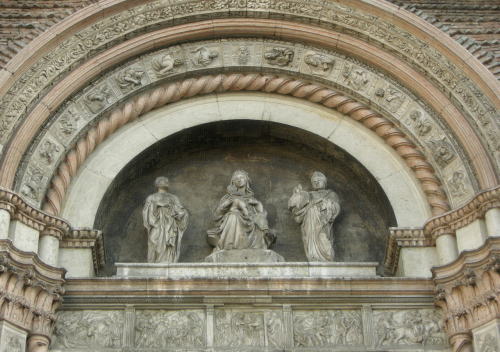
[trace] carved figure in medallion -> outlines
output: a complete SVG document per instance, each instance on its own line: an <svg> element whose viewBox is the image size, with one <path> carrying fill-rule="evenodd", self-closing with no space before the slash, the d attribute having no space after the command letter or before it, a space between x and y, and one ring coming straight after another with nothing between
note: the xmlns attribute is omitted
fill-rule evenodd
<svg viewBox="0 0 500 352"><path fill-rule="evenodd" d="M215 247L213 251L239 249L268 249L275 241L275 236L269 228L267 220L267 213L264 209L262 203L256 199L250 185L250 179L247 172L242 170L238 170L233 173L230 184L227 188L227 194L222 197L215 211L215 215L214 219L216 226L207 231L209 244Z"/></svg>
<svg viewBox="0 0 500 352"><path fill-rule="evenodd" d="M35 167L30 167L27 172L27 176L21 189L21 193L31 199L36 200L38 199L40 193L40 189L42 185L43 175L43 171Z"/></svg>
<svg viewBox="0 0 500 352"><path fill-rule="evenodd" d="M436 139L429 142L432 149L433 156L437 163L442 167L444 167L450 163L455 157L455 153L450 143L446 140L445 136L440 139Z"/></svg>
<svg viewBox="0 0 500 352"><path fill-rule="evenodd" d="M333 66L335 62L335 60L328 57L324 55L317 53L310 53L304 57L304 61L309 67L314 74L323 74L329 72Z"/></svg>
<svg viewBox="0 0 500 352"><path fill-rule="evenodd" d="M48 140L47 140L45 141L44 141L40 149L39 153L40 157L44 159L48 164L52 164L60 150L59 146L58 146L54 143Z"/></svg>
<svg viewBox="0 0 500 352"><path fill-rule="evenodd" d="M143 217L144 225L148 233L148 262L153 263L170 263L177 262L179 257L181 240L188 223L188 212L182 205L176 196L167 192L169 185L168 177L158 177L155 181L155 185L159 191L147 197L143 210Z"/></svg>
<svg viewBox="0 0 500 352"><path fill-rule="evenodd" d="M312 174L311 180L313 191L308 192L303 190L301 184L295 187L293 193L288 202L288 207L291 211L294 217L295 221L301 224L302 237L307 258L310 262L323 261L332 261L334 257L334 251L332 245L333 238L332 225L334 221L340 212L340 208L339 199L336 193L330 190L326 189L327 179L325 175L317 171Z"/></svg>
<svg viewBox="0 0 500 352"><path fill-rule="evenodd" d="M134 68L128 68L117 75L116 81L121 89L124 91L128 91L138 87L142 85L142 78L144 74L144 71Z"/></svg>
<svg viewBox="0 0 500 352"><path fill-rule="evenodd" d="M448 180L449 184L450 191L453 196L460 197L466 194L465 181L465 173L462 171L455 171L450 179Z"/></svg>
<svg viewBox="0 0 500 352"><path fill-rule="evenodd" d="M77 123L80 117L79 117L78 113L71 109L68 109L66 113L59 118L59 128L62 133L64 136L68 136L75 132L77 127Z"/></svg>
<svg viewBox="0 0 500 352"><path fill-rule="evenodd" d="M265 52L264 57L269 64L274 65L281 66L285 66L289 65L292 61L294 56L294 51L288 48L283 48L275 47L270 49Z"/></svg>
<svg viewBox="0 0 500 352"><path fill-rule="evenodd" d="M348 85L356 90L361 90L365 88L369 82L368 75L365 70L360 69L356 69L353 65L346 64L343 72L343 76L345 80Z"/></svg>
<svg viewBox="0 0 500 352"><path fill-rule="evenodd" d="M99 88L97 88L93 91L86 95L85 99L87 107L91 110L92 113L97 113L102 109L109 103L111 98L113 94L110 88L106 85Z"/></svg>
<svg viewBox="0 0 500 352"><path fill-rule="evenodd" d="M218 52L213 50L211 50L205 47L201 47L192 51L193 54L192 61L195 66L207 66L212 63L214 59L218 57Z"/></svg>
<svg viewBox="0 0 500 352"><path fill-rule="evenodd" d="M162 56L158 56L153 59L151 63L152 67L157 75L160 76L165 75L173 71L175 67L182 65L183 61L181 59L175 58L169 54L167 54Z"/></svg>
<svg viewBox="0 0 500 352"><path fill-rule="evenodd" d="M416 110L411 112L409 116L414 122L414 127L416 131L418 136L424 136L428 134L432 129L432 125L430 121L427 120L422 118L422 114L420 111Z"/></svg>
<svg viewBox="0 0 500 352"><path fill-rule="evenodd" d="M246 64L249 62L250 58L250 52L247 46L241 46L237 48L234 55L235 60L240 64Z"/></svg>

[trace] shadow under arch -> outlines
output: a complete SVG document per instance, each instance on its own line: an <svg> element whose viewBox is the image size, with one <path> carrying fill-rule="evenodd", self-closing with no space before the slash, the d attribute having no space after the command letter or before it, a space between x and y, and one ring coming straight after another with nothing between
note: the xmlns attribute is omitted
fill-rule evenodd
<svg viewBox="0 0 500 352"><path fill-rule="evenodd" d="M328 188L333 189L340 197L342 210L334 225L335 261L377 261L382 264L388 233L388 227L396 225L396 219L389 201L375 178L357 161L345 151L323 138L298 128L270 121L242 120L229 120L202 124L182 130L159 141L141 152L120 171L106 191L97 211L94 228L102 229L106 239L107 265L99 275L112 275L114 262L146 262L147 237L142 224L142 208L146 197L155 191L153 185L154 179L161 175L169 176L171 187L170 191L178 196L190 213L190 222L183 239L180 262L200 262L212 251L206 240L206 230L212 226L212 211L223 194L234 170L243 169L249 172L256 198L261 201L267 211L270 225L277 233L278 240L273 249L285 257L287 261L306 261L299 226L288 211L287 202L294 186L300 183L308 190L310 186L309 179L313 171L319 170L326 174L329 181Z"/></svg>

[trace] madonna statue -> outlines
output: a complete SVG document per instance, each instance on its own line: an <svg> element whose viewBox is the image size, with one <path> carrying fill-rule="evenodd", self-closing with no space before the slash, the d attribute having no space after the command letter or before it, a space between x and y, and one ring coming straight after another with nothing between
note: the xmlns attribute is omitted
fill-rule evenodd
<svg viewBox="0 0 500 352"><path fill-rule="evenodd" d="M215 247L214 252L222 250L245 249L267 249L275 240L275 235L270 231L267 220L267 213L264 209L262 203L255 199L253 192L250 186L250 179L246 171L238 170L232 174L231 182L227 188L227 194L222 197L215 211L214 217L215 227L207 231L209 244Z"/></svg>
<svg viewBox="0 0 500 352"><path fill-rule="evenodd" d="M313 191L307 192L302 190L302 186L298 185L294 190L288 204L296 222L300 223L305 252L309 262L328 261L333 261L334 256L334 252L332 244L333 240L332 225L335 219L340 212L340 206L338 197L336 193L330 190L326 189L327 180L325 175L317 171L312 174L311 180Z"/></svg>
<svg viewBox="0 0 500 352"><path fill-rule="evenodd" d="M159 191L147 197L143 210L143 217L144 225L148 233L148 263L172 263L177 262L179 258L181 241L183 234L187 227L188 219L188 212L181 204L178 198L174 195L167 192L169 184L168 178L164 177L158 177L155 181L155 185Z"/></svg>

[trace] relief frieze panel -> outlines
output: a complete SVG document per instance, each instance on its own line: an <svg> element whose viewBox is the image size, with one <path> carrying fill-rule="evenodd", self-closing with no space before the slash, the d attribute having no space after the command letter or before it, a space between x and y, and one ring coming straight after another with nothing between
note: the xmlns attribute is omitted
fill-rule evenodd
<svg viewBox="0 0 500 352"><path fill-rule="evenodd" d="M174 348L179 346L190 347L204 347L206 339L205 324L205 313L202 311L151 311L145 310L136 312L135 325L135 347L156 350L161 349Z"/></svg>
<svg viewBox="0 0 500 352"><path fill-rule="evenodd" d="M334 26L336 30L346 30L364 37L368 36L374 44L387 47L410 63L439 85L447 89L473 118L478 130L485 138L491 151L495 154L500 162L500 142L498 138L498 127L495 122L498 117L497 113L487 98L463 73L440 53L421 40L391 23L382 21L376 17L347 6L333 2L315 1L272 1L250 0L242 2L235 0L209 0L201 2L190 0L181 0L176 2L153 1L107 17L89 26L63 42L48 54L23 75L2 99L0 111L2 124L0 128L0 143L5 143L10 132L19 119L43 91L69 69L91 55L103 50L109 43L124 40L129 33L145 31L151 25L171 22L174 17L193 16L210 11L217 13L221 16L228 16L233 11L275 12L284 16L301 16L319 18L324 26Z"/></svg>
<svg viewBox="0 0 500 352"><path fill-rule="evenodd" d="M448 351L448 345L441 325L439 312L433 309L399 309L369 310L363 315L360 309L307 309L302 307L278 306L257 308L243 306L235 308L218 308L206 307L184 309L174 306L168 309L136 309L129 307L122 310L106 311L92 310L60 312L51 349L54 352L76 352L91 351L178 352L267 351L314 352L325 351L359 351L380 350L403 351L413 350Z"/></svg>
<svg viewBox="0 0 500 352"><path fill-rule="evenodd" d="M342 345L363 345L363 332L361 315L360 311L330 311L323 310L319 311L293 311L293 329L294 345L297 347L332 347Z"/></svg>
<svg viewBox="0 0 500 352"><path fill-rule="evenodd" d="M57 350L92 349L97 349L120 348L122 345L122 339L124 319L124 315L122 311L98 311L64 311L59 313L54 332L54 340L52 344L52 348Z"/></svg>
<svg viewBox="0 0 500 352"><path fill-rule="evenodd" d="M429 160L434 160L442 180L445 184L457 170L463 170L465 190L459 196L448 187L449 198L458 197L454 204L462 203L473 194L471 172L467 168L459 146L451 145L452 137L445 137L445 130L438 118L414 96L382 73L359 62L338 53L291 43L253 39L226 39L218 41L209 41L172 46L140 57L133 61L108 73L75 96L55 114L47 130L42 131L37 143L27 155L23 163L26 167L20 172L16 186L17 190L25 189L24 194L39 204L57 165L57 162L48 163L40 160L46 153L44 143L46 137L57 143L60 153L71 148L79 137L102 116L102 111L109 111L114 105L148 86L175 79L190 69L203 69L205 64L213 69L223 69L241 66L278 68L313 76L318 76L329 81L336 88L351 91L362 99L376 104L384 115L390 114L409 136L413 135L415 143L424 142L421 148L427 150ZM47 176L36 183L40 191L30 190L29 178L23 175L29 173L31 164L44 165L42 174ZM440 155L434 153L437 149L431 144L436 142L443 144Z"/></svg>
<svg viewBox="0 0 500 352"><path fill-rule="evenodd" d="M446 344L447 339L443 331L440 314L433 310L417 310L395 311L375 311L373 315L375 335L375 343L377 347L381 348L389 346L400 345L440 346Z"/></svg>

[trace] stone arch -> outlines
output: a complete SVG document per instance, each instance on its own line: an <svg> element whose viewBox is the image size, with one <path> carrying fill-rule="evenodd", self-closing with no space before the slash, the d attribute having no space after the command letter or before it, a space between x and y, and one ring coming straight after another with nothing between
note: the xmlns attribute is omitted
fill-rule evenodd
<svg viewBox="0 0 500 352"><path fill-rule="evenodd" d="M133 98L130 102L113 111L109 117L101 120L80 139L58 167L57 174L53 177L44 207L45 211L54 214L58 214L61 208L66 191L71 182L71 178L77 174L80 167L99 144L125 124L145 113L168 103L194 96L213 92L236 91L262 91L268 93L272 92L302 98L339 111L362 123L367 127L374 131L404 159L406 163L415 173L427 198L433 213L438 214L448 209L446 197L440 189L440 182L435 176L432 168L418 150L395 125L366 107L328 88L288 78L255 74L244 75L240 74L205 76L194 79L190 79L160 87Z"/></svg>
<svg viewBox="0 0 500 352"><path fill-rule="evenodd" d="M378 66L397 74L408 85L415 85L415 90L434 106L451 124L455 126L454 130L458 135L458 139L464 141L469 156L474 155L475 167L481 186L495 184L496 176L481 144L475 136L471 129L464 134L464 126L471 126L464 120L460 120L461 113L436 89L429 85L425 78L403 62L374 47L370 47L365 43L341 33L336 33L326 30L317 30L313 33L307 25L295 25L291 26L285 22L279 22L280 36L284 38L298 38L297 30L300 29L301 39L306 34L309 41L314 42L320 42L324 45L335 46L339 49L346 51L358 56L365 55L367 60L372 61ZM3 162L7 167L3 173L5 184L12 184L13 172L19 162L21 151L26 150L26 142L23 146L22 139L29 140L29 129L40 125L40 117L50 115L56 108L61 101L61 97L57 93L50 98L47 96L32 112L31 117L38 115L38 118L27 118L16 134L17 140L22 142L16 148L9 146L4 153ZM208 24L199 21L196 26L186 26L194 37L186 37L182 32L182 26L175 27L181 31L168 30L175 40L200 37L215 33L224 33L243 29L246 21L241 20L221 20L220 22L212 21ZM86 66L93 75L105 69L104 65L92 68L92 65L107 57L109 60L107 65L111 65L123 58L116 53L128 46L128 55L133 55L151 45L161 45L173 39L167 39L159 33L151 37L151 42L144 42L137 46L137 50L131 50L131 46L145 38L139 37L125 45L118 45L107 53L87 62ZM260 19L258 29L254 34L259 35L270 35L270 31L275 32L277 21L271 23ZM74 84L73 87L80 85L82 81L75 81L67 80L56 87L59 91L67 83ZM83 68L71 78L83 73L85 69ZM38 119L35 125L31 124ZM203 29L204 24L208 27ZM253 24L257 22L252 20Z"/></svg>
<svg viewBox="0 0 500 352"><path fill-rule="evenodd" d="M141 152L155 143L184 129L216 121L248 119L269 121L291 126L317 135L342 148L360 162L375 177L386 194L391 204L399 226L408 227L419 226L430 214L429 206L416 178L395 151L381 140L374 131L369 131L354 120L338 112L304 101L288 97L272 96L261 93L236 93L195 97L152 110L124 125L108 138L102 141L89 158L84 160L72 179L67 198L59 214L77 227L92 227L100 203L111 182L126 165ZM92 192L84 192L91 188Z"/></svg>

